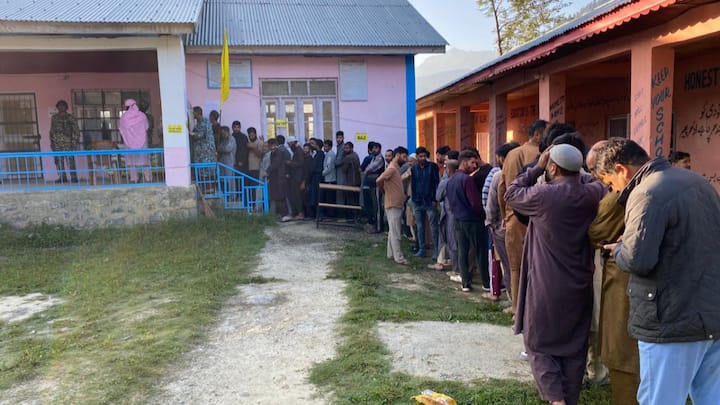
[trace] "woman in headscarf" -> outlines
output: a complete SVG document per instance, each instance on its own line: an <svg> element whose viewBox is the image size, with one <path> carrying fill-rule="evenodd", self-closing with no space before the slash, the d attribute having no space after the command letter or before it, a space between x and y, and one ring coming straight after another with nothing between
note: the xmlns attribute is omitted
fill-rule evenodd
<svg viewBox="0 0 720 405"><path fill-rule="evenodd" d="M120 118L118 125L126 149L144 149L148 147L147 139L148 121L146 115L140 111L139 107L134 99L127 99L124 104L126 110ZM151 179L147 154L127 154L125 158L126 165L129 169L130 183L137 183L139 180L139 175L136 167L144 167L144 182L150 182Z"/></svg>

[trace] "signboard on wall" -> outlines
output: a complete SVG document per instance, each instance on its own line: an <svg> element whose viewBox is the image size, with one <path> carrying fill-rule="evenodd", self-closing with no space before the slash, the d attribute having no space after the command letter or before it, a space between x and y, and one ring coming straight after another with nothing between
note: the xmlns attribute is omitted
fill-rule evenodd
<svg viewBox="0 0 720 405"><path fill-rule="evenodd" d="M361 60L360 62L340 62L340 99L343 101L366 101L368 97L367 64Z"/></svg>
<svg viewBox="0 0 720 405"><path fill-rule="evenodd" d="M168 124L167 127L167 133L170 134L182 134L183 130L183 125L181 124Z"/></svg>

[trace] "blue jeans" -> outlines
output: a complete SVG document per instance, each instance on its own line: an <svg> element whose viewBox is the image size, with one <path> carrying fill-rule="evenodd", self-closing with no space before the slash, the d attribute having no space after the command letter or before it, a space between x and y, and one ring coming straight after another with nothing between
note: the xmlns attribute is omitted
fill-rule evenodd
<svg viewBox="0 0 720 405"><path fill-rule="evenodd" d="M433 247L433 252L432 259L436 260L439 253L439 236L438 213L436 208L431 204L427 205L427 204L415 202L414 209L413 211L417 228L417 235L416 235L419 247L418 254L420 256L425 256L426 238L425 223L426 217L430 225L431 235Z"/></svg>
<svg viewBox="0 0 720 405"><path fill-rule="evenodd" d="M720 401L720 340L705 340L696 342L660 343L638 342L640 358L640 376L641 380L637 395L638 402L642 405L653 405L657 404L672 405L685 405L689 393L695 405L717 405Z"/></svg>

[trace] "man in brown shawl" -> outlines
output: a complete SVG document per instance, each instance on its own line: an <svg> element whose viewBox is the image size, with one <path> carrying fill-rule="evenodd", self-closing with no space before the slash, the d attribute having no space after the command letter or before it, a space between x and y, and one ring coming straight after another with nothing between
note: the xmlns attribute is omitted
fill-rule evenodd
<svg viewBox="0 0 720 405"><path fill-rule="evenodd" d="M638 344L636 339L632 338L627 331L629 311L629 301L626 292L630 275L621 271L614 259L605 252L603 258L599 332L599 350L602 361L609 369L613 402L616 405L630 405L637 404L636 395L640 380ZM611 190L601 201L596 219L592 223L589 230L590 241L594 248L599 249L604 243L616 241L623 234L625 209L618 203L620 190ZM597 150L609 141L600 141L593 146L587 156L587 165L590 172L596 178L595 166L597 159Z"/></svg>
<svg viewBox="0 0 720 405"><path fill-rule="evenodd" d="M506 191L510 184L522 170L526 166L532 163L539 155L539 143L548 122L542 120L536 120L529 130L529 138L526 143L508 153L503 165L502 175L498 185L498 201L501 214L505 223L505 243L510 269L510 290L511 304L510 311L515 314L517 306L517 296L524 240L526 233L526 226L522 224L514 214L511 208L507 206L504 197Z"/></svg>
<svg viewBox="0 0 720 405"><path fill-rule="evenodd" d="M515 332L523 334L529 361L541 398L557 405L576 405L579 397L586 361L593 300L593 251L587 232L597 213L599 203L606 191L601 183L579 173L583 163L582 153L574 146L563 144L551 147L542 154L537 165L529 169L511 183L505 196L508 205L519 213L530 217L523 255L518 295ZM546 184L534 185L543 172L548 180Z"/></svg>

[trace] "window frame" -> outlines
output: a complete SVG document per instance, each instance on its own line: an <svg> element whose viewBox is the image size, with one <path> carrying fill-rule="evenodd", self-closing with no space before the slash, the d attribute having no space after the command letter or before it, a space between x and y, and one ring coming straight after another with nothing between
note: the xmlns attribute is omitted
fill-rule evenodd
<svg viewBox="0 0 720 405"><path fill-rule="evenodd" d="M248 59L230 58L230 88L247 89L253 88L253 81L252 60ZM221 73L221 62L212 59L208 59L206 65L206 69L207 89L220 89L221 87L220 79ZM246 72L244 68L240 74L234 72L233 67L239 68L244 65L247 65ZM214 79L216 77L216 82Z"/></svg>
<svg viewBox="0 0 720 405"><path fill-rule="evenodd" d="M358 60L355 61L349 60L339 62L339 77L338 81L339 87L339 100L345 102L353 102L358 101L363 102L369 100L369 88L367 62Z"/></svg>

